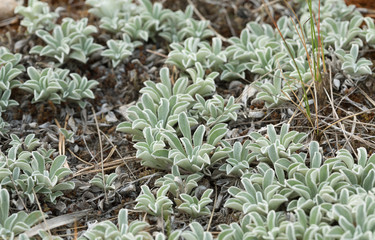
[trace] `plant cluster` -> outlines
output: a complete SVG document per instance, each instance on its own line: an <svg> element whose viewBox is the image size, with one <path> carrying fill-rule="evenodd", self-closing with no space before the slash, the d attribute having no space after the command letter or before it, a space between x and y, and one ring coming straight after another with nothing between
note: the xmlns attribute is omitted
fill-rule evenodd
<svg viewBox="0 0 375 240"><path fill-rule="evenodd" d="M7 153L0 152L0 237L3 239L19 239L26 240L30 239L24 232L28 230L34 225L42 221L46 216L40 211L35 211L28 214L22 210L9 216L10 203L10 195L19 195L23 200L22 201L28 205L26 199L31 204L35 203L38 196L44 196L45 200L52 203L56 203L56 199L64 194L62 191L74 189L74 182L62 180L73 172L64 166L67 157L63 155L53 157L55 149L45 149L40 146L39 139L35 138L35 134L29 134L24 139L20 139L17 135L11 134L12 141L10 143L11 147ZM38 232L41 239L62 239L58 237L53 237L41 230Z"/></svg>
<svg viewBox="0 0 375 240"><path fill-rule="evenodd" d="M83 109L86 105L86 98L94 99L94 95L92 89L100 83L94 80L89 80L85 77L82 77L76 73L69 74L69 70L57 68L47 68L39 70L33 67L28 67L27 72L30 79L22 82L18 79L20 74L21 74L25 71L25 67L20 64L22 56L20 53L14 54L4 47L0 47L0 132L3 136L8 130L9 124L1 118L1 114L9 108L13 106L17 106L18 102L13 99L11 99L12 89L19 88L33 94L33 98L32 103L51 101L56 104L59 104L66 101L75 102ZM66 132L68 137L68 132Z"/></svg>
<svg viewBox="0 0 375 240"><path fill-rule="evenodd" d="M86 3L91 6L89 12L100 18L100 27L112 33L124 33L134 40L139 40L148 41L149 38L154 39L159 36L170 42L180 42L187 38L192 37L203 39L207 38L213 35L212 31L207 29L208 21L198 21L192 18L193 10L191 6L187 7L186 12L178 11L174 12L168 9L164 9L161 3L153 3L149 0L140 0L139 5L130 0L119 0L121 1L107 0L102 1L96 0L87 0Z"/></svg>
<svg viewBox="0 0 375 240"><path fill-rule="evenodd" d="M91 184L102 189L106 191L113 190L115 189L114 182L118 176L116 173L106 174L104 176L100 173L96 175L95 175L93 179L90 180L90 184Z"/></svg>
<svg viewBox="0 0 375 240"><path fill-rule="evenodd" d="M133 134L133 140L138 141L134 146L137 150L137 157L142 159L142 164L155 168L162 169L170 168L173 164L188 172L200 172L208 166L225 157L230 148L219 145L220 141L225 135L227 131L227 125L221 122L237 119L235 112L240 106L234 103L232 97L227 103L222 99L217 104L213 103L209 104L208 100L204 100L201 96L211 97L215 100L213 93L215 89L213 77L217 73L212 73L205 77L204 72L198 63L198 71L190 70L191 80L187 77L179 77L173 86L167 68L163 68L160 73L161 82L156 84L150 81L145 82L145 87L141 90L143 94L139 103L129 109L128 114L129 121L118 124L117 131ZM196 115L196 110L206 106L208 110ZM198 122L213 125L208 131L203 124L198 126ZM197 127L192 135L191 127ZM220 122L216 122L210 119L216 119Z"/></svg>
<svg viewBox="0 0 375 240"><path fill-rule="evenodd" d="M91 35L97 32L97 28L91 25L87 26L88 19L86 18L76 21L70 18L64 18L62 24L54 26L52 34L45 30L37 30L35 34L46 43L46 46L36 45L30 51L30 53L53 58L57 60L59 64L63 64L69 59L74 59L85 64L88 60L88 57L93 53L104 48L100 44L94 43L94 39Z"/></svg>
<svg viewBox="0 0 375 240"><path fill-rule="evenodd" d="M60 104L62 102L70 101L77 102L82 109L86 106L85 98L89 98L94 99L95 97L91 89L92 89L99 84L96 80L90 80L75 73L71 73L68 77L69 70L56 68L46 68L41 71L36 70L33 66L26 69L30 79L21 85L20 88L34 94L33 103L47 101L49 100L56 104Z"/></svg>
<svg viewBox="0 0 375 240"><path fill-rule="evenodd" d="M267 108L275 107L286 101L292 99L291 93L297 91L301 86L310 82L314 77L313 64L307 55L314 56L311 35L311 24L307 21L311 16L303 13L299 22L293 20L287 17L281 17L277 22L278 30L274 29L271 25L254 22L249 22L239 37L233 37L228 40L229 46L223 49L221 39L213 38L211 43L199 38L188 38L183 43L177 42L170 45L172 50L169 54L166 62L176 66L183 71L192 67L198 62L206 69L219 72L221 80L233 80L245 78L246 70L260 79L254 83L259 92L255 100L265 101ZM359 53L358 49L363 46L364 41L372 47L374 36L374 20L370 18L365 18L352 6L348 6L342 1L335 1L328 0L322 1L321 12L321 22L320 33L323 40L324 55L329 58L331 53L328 49L333 48L335 54L339 59L343 73L355 80L362 79L371 74L372 62L364 58L358 59ZM303 1L301 8L304 13L308 12L308 5ZM313 2L312 11L318 13L318 4ZM364 20L367 27L360 28ZM280 45L282 41L281 34L286 43ZM301 27L298 22L306 23ZM346 50L351 50L351 54L347 54Z"/></svg>
<svg viewBox="0 0 375 240"><path fill-rule="evenodd" d="M149 240L153 239L151 235L146 231L145 231L149 224L143 221L135 221L129 222L128 217L128 209L121 209L118 215L118 227L110 221L104 221L97 224L88 229L78 240L104 239L108 239L137 240Z"/></svg>
<svg viewBox="0 0 375 240"><path fill-rule="evenodd" d="M56 198L63 195L62 191L67 190L72 190L74 187L74 183L69 181L67 182L61 182L64 178L72 173L72 171L64 166L66 160L66 156L62 155L53 158L54 149L46 149L38 147L40 144L38 139L36 139L34 134L29 134L24 140L13 134L11 134L12 141L10 143L11 147L6 154L1 152L0 155L0 183L1 187L10 189L13 192L21 194L22 197L27 197L31 204L35 202L36 193L37 194L43 195L48 202L55 202Z"/></svg>
<svg viewBox="0 0 375 240"><path fill-rule="evenodd" d="M1 114L6 111L7 107L16 106L19 104L14 100L10 98L12 89L20 85L21 83L17 78L25 69L23 65L19 64L21 60L22 56L21 54L15 54L11 53L8 49L4 47L0 47L0 134L3 134L7 132L6 128L10 125L2 119Z"/></svg>
<svg viewBox="0 0 375 240"><path fill-rule="evenodd" d="M155 239L211 239L215 237L198 222L192 222L189 226L190 230L172 229L170 222L174 214L178 211L197 221L208 217L213 211L213 189L199 186L203 178L212 178L214 168L230 178L237 179L241 186L230 186L227 192L230 196L223 205L237 214L240 221L219 225L217 239L375 239L375 231L372 224L375 217L375 154L369 156L364 148L359 148L355 159L347 150L339 150L333 158L324 157L317 141L306 142L307 134L291 131L288 124L282 125L278 133L273 125L268 125L266 135L251 131L244 142L227 140L228 122L236 120L240 106L233 97L224 98L216 93L215 79L232 80L244 78L247 70L258 79L253 85L258 89L257 100L264 101L266 108L275 107L290 99L290 94L314 79L308 57L314 49L313 44L301 44L299 35L310 36L311 27L309 22L298 31L292 18L282 17L277 21L278 31L268 24L248 23L240 36L229 38L227 47L209 30L207 21L198 21L192 18L193 10L191 6L184 11L174 12L148 0L140 0L138 4L130 0L87 0L91 13L100 19L100 26L114 37L107 41L108 48L100 53L112 62L114 68L127 59L141 43L161 37L169 43L171 50L166 61L180 69L179 78L173 78L166 67L160 70L160 82L146 81L138 102L127 110L127 120L117 125L117 131L132 135L137 158L141 159L141 165L170 172L155 181L155 192L147 185L141 185L141 194L137 197L135 209L156 217L167 226L167 234L157 232ZM30 203L36 202L38 196L43 196L46 201L53 203L66 191L74 188L74 182L63 180L73 172L64 165L67 156L54 154L55 149L43 149L33 133L21 139L12 133L9 151L0 153L0 237L7 238L29 239L23 232L42 220L42 212L20 212L9 216L10 194L19 194ZM10 53L6 48L0 47L0 113L17 104L11 97L11 88L18 87L33 94L33 103L47 101L57 104L67 101L76 101L83 109L86 98L95 98L92 89L99 83L65 69L49 68L39 70L31 66L26 70L30 79L22 83L15 79L26 69L19 64L22 55ZM91 54L104 48L95 42L92 34L97 32L96 27L89 25L86 18L77 21L65 17L60 25L55 25L57 13L50 13L47 5L36 0L29 0L29 7L21 7L15 10L25 17L22 24L44 41L46 45L33 47L30 52L53 58L62 66L71 58L86 64ZM354 79L371 74L370 61L360 57L360 49L364 44L375 45L374 21L368 17L364 19L356 9L340 1L326 0L322 2L321 32L325 50L332 48L339 59L343 73ZM149 224L144 221L129 221L128 210L121 208L116 225L109 220L95 224L82 234L79 239L154 239L147 230ZM89 183L106 191L114 190L117 173L96 175ZM60 131L67 140L74 141L73 133L61 127ZM304 1L294 1L301 4L301 9L311 8L315 11L319 5L304 5ZM301 18L305 23L309 16L302 13ZM48 234L39 232L41 238L48 239ZM278 30L286 41L280 45L281 37ZM7 124L0 121L0 128ZM363 20L367 27L361 28Z"/></svg>
<svg viewBox="0 0 375 240"><path fill-rule="evenodd" d="M112 60L112 66L115 67L124 60L131 56L133 52L135 47L136 47L142 44L138 41L132 42L129 36L125 34L123 34L123 40L114 40L112 39L107 41L108 49L104 50L101 55L108 58Z"/></svg>
<svg viewBox="0 0 375 240"><path fill-rule="evenodd" d="M22 234L24 232L29 229L34 225L40 222L43 218L43 214L39 211L35 211L29 214L23 211L20 211L9 216L10 202L10 197L9 193L6 189L0 188L0 237L3 239L9 239L11 240L16 239L16 236L19 235L18 239L24 239L22 240L30 239L26 235Z"/></svg>
<svg viewBox="0 0 375 240"><path fill-rule="evenodd" d="M55 21L59 16L58 11L50 12L50 9L48 3L37 1L39 0L30 0L27 7L19 6L15 9L15 13L23 16L25 18L21 21L21 25L27 28L28 33L33 34L38 30L42 29L51 30L54 28Z"/></svg>
<svg viewBox="0 0 375 240"><path fill-rule="evenodd" d="M207 28L209 23L208 21L198 21L192 18L193 10L191 6L187 7L186 12L178 11L174 12L168 9L164 9L161 3L153 3L149 0L142 0L137 4L130 0L122 0L118 1L108 0L101 1L95 0L87 0L85 3L91 6L89 12L100 18L100 28L116 35L122 35L123 40L116 40L112 39L107 41L108 49L103 52L101 56L108 57L112 62L112 66L115 67L122 61L128 58L137 46L141 45L140 41L146 42L150 39L155 40L158 36L171 43L175 43L178 49L178 43L183 41L188 38L205 39L212 36L213 32ZM221 41L219 46L216 47L216 52L213 52L210 61L217 60L223 57L213 55L218 54L221 48ZM210 47L207 43L205 49ZM194 63L186 67L194 66Z"/></svg>

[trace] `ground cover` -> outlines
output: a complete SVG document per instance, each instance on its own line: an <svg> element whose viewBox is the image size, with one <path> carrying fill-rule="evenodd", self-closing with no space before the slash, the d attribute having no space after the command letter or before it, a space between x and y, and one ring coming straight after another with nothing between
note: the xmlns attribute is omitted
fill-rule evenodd
<svg viewBox="0 0 375 240"><path fill-rule="evenodd" d="M375 86L373 72L375 39L374 6L358 1L302 1L177 1L85 0L43 1L30 0L15 9L16 15L0 21L0 128L1 136L0 173L0 237L6 239L312 239L374 239L375 133Z"/></svg>

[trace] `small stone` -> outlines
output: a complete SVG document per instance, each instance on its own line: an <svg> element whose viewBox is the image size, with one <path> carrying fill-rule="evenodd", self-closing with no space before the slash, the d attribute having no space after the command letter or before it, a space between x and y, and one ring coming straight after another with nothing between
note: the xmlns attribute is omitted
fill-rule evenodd
<svg viewBox="0 0 375 240"><path fill-rule="evenodd" d="M334 79L333 82L333 84L336 90L338 90L340 87L341 83L339 79Z"/></svg>
<svg viewBox="0 0 375 240"><path fill-rule="evenodd" d="M36 128L38 126L37 122L33 122L29 123L30 128Z"/></svg>
<svg viewBox="0 0 375 240"><path fill-rule="evenodd" d="M254 118L258 119L256 118L261 118L265 116L265 113L262 111L249 111L248 116L250 118Z"/></svg>
<svg viewBox="0 0 375 240"><path fill-rule="evenodd" d="M107 115L105 117L107 122L112 123L117 122L118 120L114 113L115 112L109 111Z"/></svg>
<svg viewBox="0 0 375 240"><path fill-rule="evenodd" d="M6 19L10 18L14 16L14 11L18 4L17 3L15 0L1 0L0 3L0 21Z"/></svg>

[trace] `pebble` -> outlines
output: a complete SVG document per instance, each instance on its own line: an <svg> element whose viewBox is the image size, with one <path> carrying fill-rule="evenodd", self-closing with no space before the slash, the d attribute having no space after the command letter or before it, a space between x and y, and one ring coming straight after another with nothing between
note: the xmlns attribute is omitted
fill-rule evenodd
<svg viewBox="0 0 375 240"><path fill-rule="evenodd" d="M265 116L265 113L262 111L249 111L248 113L248 117L250 118L254 118L258 119L256 118L261 118Z"/></svg>
<svg viewBox="0 0 375 240"><path fill-rule="evenodd" d="M339 79L334 79L333 82L333 84L336 90L338 90L340 87L341 83Z"/></svg>
<svg viewBox="0 0 375 240"><path fill-rule="evenodd" d="M0 3L0 21L6 19L10 18L14 16L14 11L17 5L18 5L16 1L17 0L1 0Z"/></svg>

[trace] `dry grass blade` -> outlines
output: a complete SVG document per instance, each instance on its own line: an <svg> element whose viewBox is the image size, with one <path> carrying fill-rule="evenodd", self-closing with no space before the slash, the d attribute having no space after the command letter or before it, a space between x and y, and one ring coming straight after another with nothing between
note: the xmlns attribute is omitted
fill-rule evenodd
<svg viewBox="0 0 375 240"><path fill-rule="evenodd" d="M59 133L59 142L58 146L59 154L61 155L65 155L65 139L64 135L60 132ZM69 120L69 115L67 115L65 121L64 128L66 129L68 118ZM55 122L58 128L61 128L61 126L59 122L58 122L56 118L55 117ZM64 166L65 167L69 169L70 169L70 167L67 161L65 161Z"/></svg>
<svg viewBox="0 0 375 240"><path fill-rule="evenodd" d="M123 158L121 154L117 149L117 148L104 132L101 131L103 135L111 145L116 152L120 158L120 159L124 159ZM132 175L133 179L136 179L136 177L130 168L125 161L123 162L124 164L127 168L131 175Z"/></svg>
<svg viewBox="0 0 375 240"><path fill-rule="evenodd" d="M34 189L33 187L32 191L33 189L33 193L38 207L40 212L41 212L43 220L43 223L50 236L52 236L51 231L50 233L50 228L47 222L42 208L39 201Z"/></svg>
<svg viewBox="0 0 375 240"><path fill-rule="evenodd" d="M95 169L99 166L97 165L92 165L78 171L70 178L68 178L68 180L75 177L87 174L95 173L100 172L103 170L106 171L114 169L119 166L125 165L125 161L128 160L136 160L136 158L134 157L126 157L119 159L111 161L112 162L104 163L105 164L100 163L100 169ZM103 168L103 169L101 168L102 166Z"/></svg>
<svg viewBox="0 0 375 240"><path fill-rule="evenodd" d="M94 166L92 165L95 165L82 159L73 152L72 150L68 149L69 152L76 158L80 161L88 165Z"/></svg>
<svg viewBox="0 0 375 240"><path fill-rule="evenodd" d="M209 231L213 218L214 212L215 214L215 207L217 200L217 185L215 185L215 197L212 210L211 214L207 227L207 231Z"/></svg>
<svg viewBox="0 0 375 240"><path fill-rule="evenodd" d="M336 121L330 124L325 128L322 130L324 131L333 126L349 118L353 118L352 117L360 115L366 113L370 113L375 111L375 108L371 108L371 109L363 111L353 114L347 116L339 119Z"/></svg>
<svg viewBox="0 0 375 240"><path fill-rule="evenodd" d="M146 51L150 53L154 54L163 58L167 59L169 57L167 55L160 53L159 52L148 49Z"/></svg>
<svg viewBox="0 0 375 240"><path fill-rule="evenodd" d="M103 149L101 138L101 134L97 118L96 113L94 108L92 106L93 115L95 122L98 136L100 151L101 169L102 176L103 182L104 187L105 186L105 182L104 165L103 167L104 162ZM106 188L104 188L105 201L108 202L108 198Z"/></svg>
<svg viewBox="0 0 375 240"><path fill-rule="evenodd" d="M40 230L46 231L50 231L52 229L59 227L76 222L76 220L77 220L87 215L87 214L92 210L89 209L85 210L68 214L67 214L50 219L46 220L45 222L41 223L26 231L25 233L28 237L32 237L36 235L37 235Z"/></svg>
<svg viewBox="0 0 375 240"><path fill-rule="evenodd" d="M287 42L277 24L275 19L273 18L271 13L269 9L266 6L266 11L279 35L284 43L288 53L290 55L293 62L296 67L300 80L301 86L304 93L303 97L305 105L305 110L303 111L301 110L309 121L312 127L314 127L313 123L312 123L310 110L308 101L307 97L307 93L310 91L311 83L310 85L307 91L306 91L305 87L305 83L303 82L301 73L300 72L295 59ZM305 44L302 38L301 39L301 40L305 46ZM303 104L299 105L302 106L302 105ZM297 32L298 34L298 29ZM310 62L309 65L310 67ZM310 69L311 71L311 66Z"/></svg>

